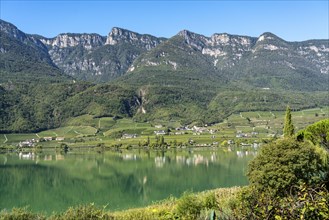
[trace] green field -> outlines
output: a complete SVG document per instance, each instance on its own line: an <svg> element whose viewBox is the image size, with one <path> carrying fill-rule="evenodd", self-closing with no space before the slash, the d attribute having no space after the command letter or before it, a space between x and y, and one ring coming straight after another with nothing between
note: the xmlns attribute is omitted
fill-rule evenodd
<svg viewBox="0 0 329 220"><path fill-rule="evenodd" d="M21 141L23 141L27 139L33 139L33 138L37 139L39 137L35 135L37 134L6 134L6 136L8 140L6 143L17 143ZM1 138L2 141L3 139L2 144L5 140L4 135L2 134L1 135L2 140Z"/></svg>
<svg viewBox="0 0 329 220"><path fill-rule="evenodd" d="M68 126L66 127L60 127L62 128L53 129L41 132L38 135L41 137L63 137L68 138L77 137L81 137L85 136L94 135L97 131L97 129L93 127L89 126Z"/></svg>
<svg viewBox="0 0 329 220"><path fill-rule="evenodd" d="M186 144L191 141L197 145L204 144L221 143L225 140L231 139L240 142L246 142L250 143L256 140L276 136L282 135L285 112L281 111L258 111L254 112L243 112L229 116L224 122L207 126L207 131L200 133L192 130L184 131L185 134L175 134L175 128L182 126L178 121L165 121L137 122L130 118L116 119L109 117L95 118L90 115L84 115L71 119L65 123L65 126L58 128L49 130L34 134L0 134L0 145L11 144L17 144L22 141L34 138L52 137L54 140L41 143L45 147L57 147L59 142L66 142L70 147L89 146L95 146L101 143L106 146L122 145L124 146L145 144L149 138L150 143L155 143L158 139L154 132L160 130L171 131L164 136L165 142L171 145L176 144ZM329 107L325 107L292 112L292 119L296 132L317 121L328 118L329 112ZM137 138L122 138L122 134L136 134ZM55 141L59 137L65 137L64 141ZM243 134L243 137L237 137L238 134Z"/></svg>

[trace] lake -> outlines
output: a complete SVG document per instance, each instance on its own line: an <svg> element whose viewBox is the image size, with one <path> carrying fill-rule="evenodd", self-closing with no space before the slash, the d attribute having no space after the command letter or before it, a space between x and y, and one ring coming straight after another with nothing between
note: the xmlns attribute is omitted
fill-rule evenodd
<svg viewBox="0 0 329 220"><path fill-rule="evenodd" d="M142 150L106 151L101 153L91 150L74 150L65 154L47 150L37 154L20 153L0 154L0 210L26 206L34 212L42 212L50 214L54 211L59 212L66 210L70 206L93 203L98 206L107 206L107 210L117 210L145 206L153 202L167 198L171 195L177 197L181 196L183 192L188 191L196 192L215 188L248 185L245 175L248 161L255 156L255 151L250 151L226 148L227 149L208 148L197 149L176 149L164 151Z"/></svg>

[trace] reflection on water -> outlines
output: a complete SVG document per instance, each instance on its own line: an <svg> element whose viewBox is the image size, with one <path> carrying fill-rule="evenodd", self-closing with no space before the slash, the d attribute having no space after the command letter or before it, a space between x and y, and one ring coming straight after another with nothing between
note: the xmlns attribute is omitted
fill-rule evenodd
<svg viewBox="0 0 329 220"><path fill-rule="evenodd" d="M179 196L186 190L200 191L214 188L248 184L244 174L249 160L253 157L255 152L243 150L233 150L196 149L194 150L150 151L136 150L117 152L105 152L101 154L94 152L71 152L64 154L52 152L32 153L25 153L0 155L0 209L16 207L28 206L35 211L44 211L49 213L53 211L62 211L71 206L93 202L98 205L108 205L109 209L122 209L147 205L154 201L164 199L171 195Z"/></svg>
<svg viewBox="0 0 329 220"><path fill-rule="evenodd" d="M63 154L57 154L53 155L49 154L49 155L46 154L41 156L33 152L28 152L22 153L24 152L19 152L18 154L18 158L21 160L31 160L38 161L42 160L46 161L50 161L54 159L55 160L64 160L65 158Z"/></svg>
<svg viewBox="0 0 329 220"><path fill-rule="evenodd" d="M35 153L31 152L25 153L20 152L19 155L19 159L27 159L34 160L35 158Z"/></svg>
<svg viewBox="0 0 329 220"><path fill-rule="evenodd" d="M256 156L257 152L255 151L236 151L236 155L240 158L243 157L252 156Z"/></svg>
<svg viewBox="0 0 329 220"><path fill-rule="evenodd" d="M123 154L122 156L123 160L137 160L137 155L135 154Z"/></svg>

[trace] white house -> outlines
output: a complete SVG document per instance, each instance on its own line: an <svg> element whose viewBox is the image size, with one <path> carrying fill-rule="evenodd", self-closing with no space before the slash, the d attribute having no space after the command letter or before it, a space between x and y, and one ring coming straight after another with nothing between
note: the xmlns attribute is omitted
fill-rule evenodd
<svg viewBox="0 0 329 220"><path fill-rule="evenodd" d="M157 135L166 135L166 132L163 130L159 130L161 131L155 131L153 132Z"/></svg>

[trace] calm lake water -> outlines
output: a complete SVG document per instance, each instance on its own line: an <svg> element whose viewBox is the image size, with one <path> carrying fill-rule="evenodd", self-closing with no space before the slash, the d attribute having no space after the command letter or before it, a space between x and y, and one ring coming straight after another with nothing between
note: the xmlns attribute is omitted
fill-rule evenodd
<svg viewBox="0 0 329 220"><path fill-rule="evenodd" d="M107 205L108 210L117 210L148 205L155 201L164 199L172 195L177 197L187 190L195 192L222 187L240 186L248 184L245 174L248 161L254 157L255 152L239 150L221 149L187 149L185 150L170 150L165 152L157 151L133 150L118 152L109 151L102 153L91 151L72 151L66 154L57 154L53 151L45 152L38 154L0 154L0 209L10 209L14 207L23 207L28 206L30 210L47 213L58 212L65 210L70 206L93 203L99 206Z"/></svg>

